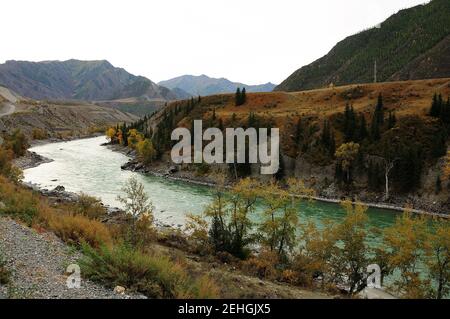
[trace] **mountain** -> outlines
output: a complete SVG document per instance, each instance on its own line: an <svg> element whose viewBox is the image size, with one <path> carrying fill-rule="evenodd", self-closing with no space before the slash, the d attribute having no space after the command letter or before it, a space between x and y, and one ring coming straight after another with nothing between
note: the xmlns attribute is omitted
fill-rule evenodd
<svg viewBox="0 0 450 319"><path fill-rule="evenodd" d="M148 100L177 100L177 95L167 88L159 86L145 77L132 75L122 68L115 67L105 60L92 61L71 60L64 61L47 61L39 62L17 61L12 60L0 65L0 85L7 87L21 95L35 99L68 100L114 100L135 97L142 97Z"/></svg>
<svg viewBox="0 0 450 319"><path fill-rule="evenodd" d="M409 80L431 78L450 77L450 19L448 14L450 10L450 0L433 0L427 4L421 5L400 11L383 22L379 28L375 27L346 38L337 44L328 54L312 63L301 68L295 72L274 89L278 91L297 91L324 87L332 84L339 85L374 82L374 60L377 64L377 78L378 82L400 80Z"/></svg>
<svg viewBox="0 0 450 319"><path fill-rule="evenodd" d="M274 89L275 85L269 82L261 85L248 85L236 82L232 82L224 78L212 78L205 75L196 76L190 75L184 75L168 80L159 82L158 84L173 90L176 89L180 89L193 96L201 95L202 96L225 93L234 93L238 87L242 88L245 87L247 92L269 92Z"/></svg>

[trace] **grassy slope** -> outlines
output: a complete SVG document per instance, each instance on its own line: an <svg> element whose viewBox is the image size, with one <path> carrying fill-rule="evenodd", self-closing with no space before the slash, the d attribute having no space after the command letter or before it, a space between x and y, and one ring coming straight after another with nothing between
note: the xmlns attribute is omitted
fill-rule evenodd
<svg viewBox="0 0 450 319"><path fill-rule="evenodd" d="M356 111L372 113L379 93L382 93L387 110L394 110L399 118L405 115L425 115L429 108L434 93L440 93L445 97L450 94L450 78L428 80L406 81L367 84L349 85L331 88L294 92L251 93L247 93L247 103L242 106L234 106L234 94L212 96L202 98L201 106L204 111L210 111L216 107L216 113L219 117L230 118L234 112L238 118L246 119L250 111L258 115L274 118L278 125L282 125L288 116L310 116L327 117L344 111L346 103L351 103Z"/></svg>

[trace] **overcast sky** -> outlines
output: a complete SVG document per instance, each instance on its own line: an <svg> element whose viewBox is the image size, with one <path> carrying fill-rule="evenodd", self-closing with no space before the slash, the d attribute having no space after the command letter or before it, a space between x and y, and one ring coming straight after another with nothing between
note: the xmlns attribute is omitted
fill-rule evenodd
<svg viewBox="0 0 450 319"><path fill-rule="evenodd" d="M326 54L336 43L347 36L377 24L399 10L426 2L422 0L220 0L61 0L2 0L0 7L0 29L1 33L0 62L13 59L30 61L78 59L86 60L107 59L115 66L122 67L133 74L145 76L156 82L185 74L204 74L215 77L225 77L231 80L252 84L271 82L279 83L297 69Z"/></svg>

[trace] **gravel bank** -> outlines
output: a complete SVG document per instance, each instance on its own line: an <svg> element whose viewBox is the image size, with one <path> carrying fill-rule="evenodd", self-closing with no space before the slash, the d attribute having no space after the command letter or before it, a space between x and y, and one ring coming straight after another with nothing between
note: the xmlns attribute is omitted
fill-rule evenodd
<svg viewBox="0 0 450 319"><path fill-rule="evenodd" d="M0 287L0 298L26 298L49 299L124 299L136 298L140 296L119 295L110 290L95 283L82 279L80 288L69 289L66 284L67 276L65 272L68 265L75 263L82 255L77 251L67 246L52 233L39 233L8 218L0 217L0 247L7 262L7 268L13 271L11 282L7 287Z"/></svg>

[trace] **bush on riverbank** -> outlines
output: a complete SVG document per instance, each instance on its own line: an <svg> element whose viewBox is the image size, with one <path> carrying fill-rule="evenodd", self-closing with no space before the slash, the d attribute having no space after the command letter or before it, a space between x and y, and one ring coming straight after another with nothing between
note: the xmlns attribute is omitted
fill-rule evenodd
<svg viewBox="0 0 450 319"><path fill-rule="evenodd" d="M22 175L22 173L19 169L12 165L12 160L14 156L13 152L4 148L0 145L0 175L2 175L10 180L15 181L13 182L18 182Z"/></svg>
<svg viewBox="0 0 450 319"><path fill-rule="evenodd" d="M72 213L56 212L52 209L44 205L41 205L39 211L39 217L40 225L53 232L65 242L75 245L79 245L84 242L85 242L94 247L98 247L102 244L111 245L113 242L111 234L108 228L102 223L96 220L92 220L85 216Z"/></svg>
<svg viewBox="0 0 450 319"><path fill-rule="evenodd" d="M38 208L39 198L31 192L24 189L20 186L11 182L6 178L0 175L0 215L7 215L25 222L27 225L31 225L38 214Z"/></svg>
<svg viewBox="0 0 450 319"><path fill-rule="evenodd" d="M91 219L98 219L107 215L107 211L102 204L100 199L88 195L83 193L80 193L75 204L74 203L74 208L76 213L87 217Z"/></svg>
<svg viewBox="0 0 450 319"><path fill-rule="evenodd" d="M168 257L156 254L145 254L127 245L121 244L110 248L103 246L97 250L88 245L83 245L83 252L85 256L81 263L82 273L91 279L105 284L112 287L118 285L124 286L128 288L142 293L151 298L214 298L218 297L218 290L214 283L206 276L196 280L189 277L182 265L176 263L169 260Z"/></svg>

